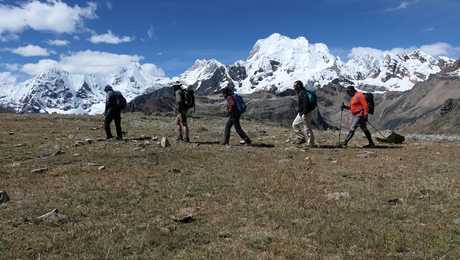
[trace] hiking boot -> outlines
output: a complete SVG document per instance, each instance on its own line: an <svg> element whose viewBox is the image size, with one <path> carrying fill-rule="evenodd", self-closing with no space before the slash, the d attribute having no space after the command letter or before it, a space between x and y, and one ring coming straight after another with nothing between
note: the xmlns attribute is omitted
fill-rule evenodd
<svg viewBox="0 0 460 260"><path fill-rule="evenodd" d="M309 148L316 148L320 147L316 144L310 144L306 146Z"/></svg>
<svg viewBox="0 0 460 260"><path fill-rule="evenodd" d="M364 148L374 148L377 146L373 143L371 143L369 144L362 147Z"/></svg>
<svg viewBox="0 0 460 260"><path fill-rule="evenodd" d="M185 138L183 141L183 142L188 143L190 143L190 139L189 138Z"/></svg>
<svg viewBox="0 0 460 260"><path fill-rule="evenodd" d="M116 140L121 141L124 139L121 137L116 137Z"/></svg>
<svg viewBox="0 0 460 260"><path fill-rule="evenodd" d="M177 144L178 143L183 141L183 137L177 137L176 140Z"/></svg>

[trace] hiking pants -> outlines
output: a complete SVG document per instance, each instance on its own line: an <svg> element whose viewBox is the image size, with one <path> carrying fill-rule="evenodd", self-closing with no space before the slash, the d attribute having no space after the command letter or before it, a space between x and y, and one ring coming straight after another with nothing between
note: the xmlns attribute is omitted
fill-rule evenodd
<svg viewBox="0 0 460 260"><path fill-rule="evenodd" d="M292 124L292 126L296 134L299 141L306 141L306 144L310 146L315 145L315 140L312 128L312 117L311 113L309 113L302 115L299 113Z"/></svg>
<svg viewBox="0 0 460 260"><path fill-rule="evenodd" d="M364 133L369 142L369 144L373 144L373 142L371 134L367 127L368 118L361 116L357 116L353 115L351 129L345 141L345 144L349 144L347 143L352 139L357 128L360 127Z"/></svg>
<svg viewBox="0 0 460 260"><path fill-rule="evenodd" d="M227 120L226 123L224 133L224 140L223 144L228 145L229 143L230 137L230 133L232 126L234 126L236 131L241 138L242 139L247 143L250 143L251 141L247 135L241 127L240 122L240 116L242 115L236 114L231 114Z"/></svg>
<svg viewBox="0 0 460 260"><path fill-rule="evenodd" d="M105 116L105 118L104 125L107 139L109 139L113 137L111 131L111 122L114 121L115 123L116 130L117 136L118 139L122 139L121 117L120 113L110 113Z"/></svg>
<svg viewBox="0 0 460 260"><path fill-rule="evenodd" d="M188 140L189 140L189 129L187 121L187 112L179 112L177 115L176 119L177 131L177 139L179 140L183 140L184 136L184 131L185 133L185 139Z"/></svg>

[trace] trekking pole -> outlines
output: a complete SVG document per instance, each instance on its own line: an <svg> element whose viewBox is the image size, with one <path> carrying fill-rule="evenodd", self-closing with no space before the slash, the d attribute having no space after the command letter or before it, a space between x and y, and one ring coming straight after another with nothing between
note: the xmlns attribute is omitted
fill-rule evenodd
<svg viewBox="0 0 460 260"><path fill-rule="evenodd" d="M368 124L375 130L385 139L386 138L384 134L378 129L369 121L368 120Z"/></svg>
<svg viewBox="0 0 460 260"><path fill-rule="evenodd" d="M342 125L343 114L343 110L341 109L340 119L339 132L339 138L338 145L342 144L341 143L341 139Z"/></svg>

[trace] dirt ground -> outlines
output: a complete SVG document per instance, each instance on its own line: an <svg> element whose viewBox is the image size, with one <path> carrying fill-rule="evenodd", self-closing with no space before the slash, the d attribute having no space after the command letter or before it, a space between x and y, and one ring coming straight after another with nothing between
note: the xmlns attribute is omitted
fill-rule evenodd
<svg viewBox="0 0 460 260"><path fill-rule="evenodd" d="M171 147L163 148L154 140L133 140L122 142L97 141L104 136L101 117L91 117L0 114L0 189L9 193L10 201L0 205L0 259L307 259L311 258L332 259L460 259L460 174L459 145L451 143L410 143L400 146L390 146L364 150L358 147L366 143L359 133L348 149L335 149L338 132L317 132L321 148L304 150L287 143L292 134L290 130L247 121L242 123L256 144L252 147L238 145L240 139L232 135L232 147L219 146L223 130L224 118L195 118L191 120L193 144L175 144L173 117L124 114L124 127L127 132L126 138L157 137L169 136ZM64 220L52 223L41 221L36 218L56 208L66 216Z"/></svg>

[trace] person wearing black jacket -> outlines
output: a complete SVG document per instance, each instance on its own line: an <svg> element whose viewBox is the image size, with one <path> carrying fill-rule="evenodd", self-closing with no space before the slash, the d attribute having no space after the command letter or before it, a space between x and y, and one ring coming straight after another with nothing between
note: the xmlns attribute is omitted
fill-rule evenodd
<svg viewBox="0 0 460 260"><path fill-rule="evenodd" d="M188 143L190 142L190 138L189 137L190 133L189 127L187 121L187 114L188 108L186 104L185 95L184 91L182 88L182 84L181 83L177 83L172 86L174 92L176 104L176 109L177 117L176 115L177 136L176 141L179 142L184 142Z"/></svg>
<svg viewBox="0 0 460 260"><path fill-rule="evenodd" d="M106 93L106 97L105 112L104 111L105 118L104 125L107 139L112 139L113 137L111 132L111 128L110 126L112 121L114 121L116 129L117 136L117 140L123 140L122 134L121 121L121 110L117 104L117 94L121 94L114 91L110 85L108 85L103 89Z"/></svg>
<svg viewBox="0 0 460 260"><path fill-rule="evenodd" d="M316 147L315 140L312 128L312 115L310 109L310 103L306 91L307 91L301 81L296 81L294 84L294 89L298 97L298 113L292 125L293 128L297 136L297 140L293 143L300 145L301 144L306 144L307 147Z"/></svg>

